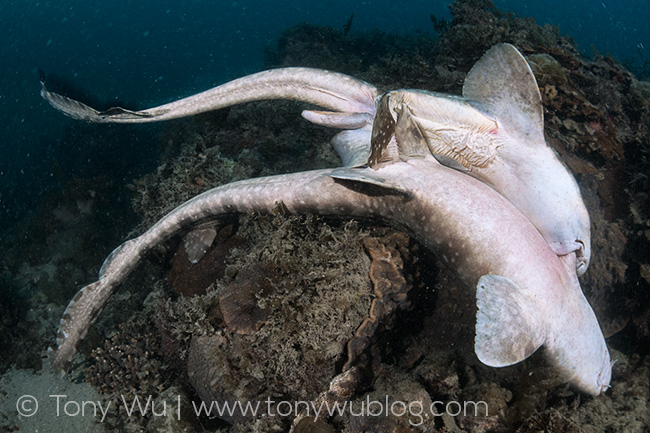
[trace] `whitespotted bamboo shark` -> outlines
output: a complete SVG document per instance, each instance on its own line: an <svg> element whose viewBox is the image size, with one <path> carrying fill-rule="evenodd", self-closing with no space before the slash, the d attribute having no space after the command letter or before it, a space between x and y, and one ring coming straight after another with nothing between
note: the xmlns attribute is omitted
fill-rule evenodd
<svg viewBox="0 0 650 433"><path fill-rule="evenodd" d="M300 89L310 88L301 95L285 88L284 97L315 102L338 113L306 112L305 117L318 123L350 129L339 134L334 141L346 167L244 180L209 190L176 208L140 236L121 245L103 262L98 281L82 288L66 308L57 336L57 349L49 351L52 365L61 372L69 365L78 346L114 291L149 250L176 235L227 214L270 210L279 202L290 212L377 218L406 230L431 249L454 271L465 285L476 290L478 310L476 324L475 353L484 364L497 367L515 364L541 348L564 380L584 392L597 396L608 388L611 376L610 356L598 322L579 285L576 272L580 259L586 267L585 254L589 241L580 240L586 248L558 253L557 246L544 237L513 199L498 193L498 181L482 182L461 172L475 173L497 161L509 170L508 178L517 180L515 162L534 168L514 157L517 146L529 146L542 160L552 173L558 165L570 182L567 191L579 194L575 182L551 151L536 152L534 146L546 146L545 142L516 143L520 139L543 133L540 126L523 132L516 128L503 137L508 130L492 113L503 113L505 100L485 100L484 114L466 100L422 93L432 103L449 104L451 128L437 130L441 136L434 139L431 132L436 130L421 119L414 107L397 101L419 92L410 91L388 92L380 97L372 86L338 74L304 69L287 69L258 74L276 84L256 90L266 97L255 97L255 90L248 91L247 101L278 96L278 82L287 83L286 73L294 85L298 76L302 77ZM222 97L212 98L219 88L155 109L135 113L116 108L105 114L43 90L45 96L52 104L77 117L125 121L135 118L184 116L219 106ZM458 171L440 164L436 157L454 157L469 168ZM512 56L514 48L503 44L489 51L486 57ZM460 152L438 151L434 142L447 140ZM518 119L525 122L542 114L541 110L529 109ZM243 100L239 91L222 89L232 102ZM535 102L519 94L509 103ZM313 73L327 84L315 90ZM337 89L327 87L337 80L348 84ZM451 138L464 139L469 150L456 144ZM519 125L514 114L504 125ZM482 127L476 116L488 122L489 127ZM544 169L537 184L544 186ZM532 184L521 182L523 192ZM472 147L487 150L483 153L472 151ZM235 82L224 85L241 87ZM417 101L418 109L426 104Z"/></svg>
<svg viewBox="0 0 650 433"><path fill-rule="evenodd" d="M289 99L307 102L333 111L304 110L303 117L312 122L345 130L334 137L333 143L343 159L344 165L367 164L375 168L382 160L368 160L371 140L373 146L386 146L389 141L397 141L406 146L413 136L425 140L427 147L419 150L432 154L443 164L459 169L491 186L518 207L540 231L553 250L560 256L576 250L578 275L584 274L588 266L591 252L590 220L576 181L545 141L541 98L535 78L525 59L513 45L499 44L490 49L474 66L468 74L463 87L463 97L418 90L398 90L380 93L376 87L352 77L324 70L305 68L284 68L262 72L241 78L195 95L164 105L140 111L132 111L117 107L101 112L79 102L48 91L43 83L41 94L54 107L73 118L100 123L133 123L154 122L189 116L245 102L272 99ZM390 136L372 136L372 127L377 126L376 111L380 105L389 111L397 127ZM413 128L407 130L401 127L400 119L408 115Z"/></svg>
<svg viewBox="0 0 650 433"><path fill-rule="evenodd" d="M83 288L72 300L63 316L57 338L58 348L50 353L53 366L61 371L69 364L79 343L111 295L147 252L182 231L228 214L270 210L279 202L290 212L380 218L395 226L406 229L441 258L469 288L476 288L478 308L475 349L480 360L489 366L505 366L521 361L543 345L548 358L565 380L586 392L597 396L608 387L611 371L609 353L597 320L581 290L575 270L576 253L558 256L551 250L539 232L521 212L493 189L478 180L440 164L431 155L410 158L399 150L400 157L377 168L336 168L245 180L212 189L188 201L169 213L142 235L123 244L108 257L102 267L98 281Z"/></svg>

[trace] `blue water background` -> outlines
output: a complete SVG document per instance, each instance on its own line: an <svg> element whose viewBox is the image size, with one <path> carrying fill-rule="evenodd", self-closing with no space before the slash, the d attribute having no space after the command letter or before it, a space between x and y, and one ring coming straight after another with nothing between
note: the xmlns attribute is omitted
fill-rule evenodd
<svg viewBox="0 0 650 433"><path fill-rule="evenodd" d="M376 29L399 33L423 32L434 34L429 14L449 18L448 1L367 1L333 0L318 2L262 0L215 2L193 0L175 1L155 0L100 2L90 0L42 1L38 2L23 0L0 2L0 26L3 35L0 47L0 207L0 216L13 220L29 213L38 203L40 194L57 181L53 173L53 155L63 159L60 147L65 128L72 122L51 108L40 98L37 68L69 78L101 101L128 104L128 108L145 108L200 91L233 78L260 70L263 66L263 49L274 46L283 30L301 22L342 28L351 12L355 14L351 33ZM494 4L501 10L536 18L538 23L551 23L574 38L585 55L591 56L593 47L600 52L639 63L642 55L650 60L650 3L646 0L611 1L497 0ZM128 154L128 164L146 166L151 143L141 143L141 153L134 153L128 138L115 145L112 157L85 157L76 162L73 153L84 154L83 149L66 149L74 164L85 165L87 170L120 163L120 155Z"/></svg>

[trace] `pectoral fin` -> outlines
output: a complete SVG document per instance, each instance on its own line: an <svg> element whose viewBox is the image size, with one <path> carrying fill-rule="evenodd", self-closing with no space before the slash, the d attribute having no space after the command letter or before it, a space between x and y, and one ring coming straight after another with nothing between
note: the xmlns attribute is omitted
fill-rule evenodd
<svg viewBox="0 0 650 433"><path fill-rule="evenodd" d="M467 75L463 88L463 96L472 101L476 102L481 110L498 119L511 135L515 135L529 143L544 144L543 125L543 109L541 97L535 77L525 58L515 47L509 44L499 44L492 47L473 67Z"/></svg>
<svg viewBox="0 0 650 433"><path fill-rule="evenodd" d="M452 168L458 171L465 173L469 173L471 171L455 159L448 156L440 155L433 155L434 158L441 164L447 167Z"/></svg>
<svg viewBox="0 0 650 433"><path fill-rule="evenodd" d="M349 130L359 129L367 125L371 125L373 121L372 113L357 113L324 111L314 110L304 110L302 113L302 117L311 122L318 125Z"/></svg>
<svg viewBox="0 0 650 433"><path fill-rule="evenodd" d="M339 133L332 139L332 144L339 155L345 167L359 167L367 164L370 154L371 125L365 125L364 127L352 130L346 130Z"/></svg>
<svg viewBox="0 0 650 433"><path fill-rule="evenodd" d="M480 361L489 366L496 367L508 366L524 360L539 348L545 342L545 331L541 320L539 307L531 296L510 279L495 275L484 275L479 280L477 287L477 303L478 309L476 326L475 351Z"/></svg>

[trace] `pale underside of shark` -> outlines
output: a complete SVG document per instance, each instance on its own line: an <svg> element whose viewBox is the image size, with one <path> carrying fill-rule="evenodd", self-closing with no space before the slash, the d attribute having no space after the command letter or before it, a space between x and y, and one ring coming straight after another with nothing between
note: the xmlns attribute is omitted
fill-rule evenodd
<svg viewBox="0 0 650 433"><path fill-rule="evenodd" d="M310 68L284 68L257 73L174 102L146 110L132 111L117 107L101 112L79 102L48 91L43 84L41 94L50 104L70 117L98 123L137 123L161 121L188 116L245 102L272 99L288 99L307 102L333 111L304 110L303 117L317 124L343 129L332 141L346 166L359 166L367 163L375 169L381 160L368 160L371 147L385 147L391 142L409 143L423 141L428 145L419 150L431 154L444 164L460 170L488 184L509 200L538 228L553 250L560 256L576 251L578 275L584 273L588 266L591 252L590 221L576 181L545 141L543 129L543 110L540 93L533 74L525 59L516 48L508 44L499 44L490 49L474 66L465 79L462 97L417 90L397 90L381 94L374 86L343 74ZM372 133L385 129L377 124L376 111L385 108L397 126L390 134L382 136ZM410 128L401 127L405 122ZM377 157L386 153L376 152Z"/></svg>
<svg viewBox="0 0 650 433"><path fill-rule="evenodd" d="M245 180L212 189L184 203L164 217L142 235L123 244L111 253L102 266L98 281L81 289L65 310L57 336L57 349L49 351L52 365L61 372L69 365L78 346L112 294L143 257L156 246L176 235L226 215L256 211L269 211L279 203L290 212L380 219L408 231L439 256L469 288L476 288L477 308L475 351L482 363L497 367L514 364L526 358L541 347L562 378L584 392L594 395L604 392L609 384L611 373L609 352L596 318L580 287L575 270L576 258L575 253L559 256L552 251L539 232L521 212L493 189L476 179L442 165L414 145L398 147L391 142L380 158L383 162L378 168L336 168ZM383 124L389 134L391 125ZM390 161L389 154L399 155Z"/></svg>

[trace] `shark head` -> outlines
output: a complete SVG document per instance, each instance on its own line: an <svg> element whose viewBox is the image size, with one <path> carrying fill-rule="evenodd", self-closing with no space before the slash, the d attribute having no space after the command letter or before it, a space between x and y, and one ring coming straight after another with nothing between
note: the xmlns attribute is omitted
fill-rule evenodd
<svg viewBox="0 0 650 433"><path fill-rule="evenodd" d="M608 348L597 319L582 290L575 271L578 259L577 254L567 254L559 257L565 268L567 277L567 285L562 289L566 296L563 303L558 308L568 319L564 322L555 320L551 332L556 335L547 346L547 350L555 354L551 357L560 371L564 371L565 375L571 378L570 382L572 386L581 391L594 396L600 395L608 389L611 380L612 364Z"/></svg>
<svg viewBox="0 0 650 433"><path fill-rule="evenodd" d="M576 254L567 254L553 260L558 279L539 289L521 286L511 279L496 275L485 275L480 278L477 287L477 313L475 351L480 361L489 366L498 367L512 365L525 359L542 346L546 357L564 380L580 391L595 396L602 394L609 388L612 364L607 346L596 317L582 291L576 275Z"/></svg>
<svg viewBox="0 0 650 433"><path fill-rule="evenodd" d="M597 357L583 358L579 370L580 374L575 374L570 383L578 390L594 396L598 396L605 393L610 387L610 383L613 363L611 361L609 352L603 339L600 351Z"/></svg>

